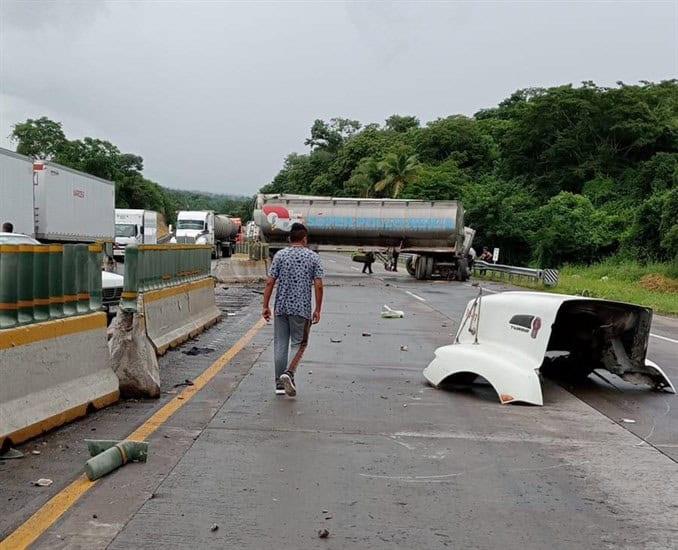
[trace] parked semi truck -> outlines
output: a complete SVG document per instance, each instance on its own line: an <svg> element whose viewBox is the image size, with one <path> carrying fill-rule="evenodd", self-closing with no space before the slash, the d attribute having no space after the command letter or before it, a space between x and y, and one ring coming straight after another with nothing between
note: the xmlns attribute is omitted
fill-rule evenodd
<svg viewBox="0 0 678 550"><path fill-rule="evenodd" d="M158 244L158 229L160 214L154 211L139 209L115 209L115 232L114 255L117 259L123 259L125 247L132 244Z"/></svg>
<svg viewBox="0 0 678 550"><path fill-rule="evenodd" d="M85 243L101 241L112 243L114 238L114 186L112 182L46 161L34 161L28 157L0 148L0 220L13 223L15 231L32 236L42 242L63 243L76 242Z"/></svg>
<svg viewBox="0 0 678 550"><path fill-rule="evenodd" d="M170 242L184 244L207 244L212 246L212 258L230 257L235 249L235 242L240 225L227 215L216 214L212 211L179 211L177 216L176 233Z"/></svg>
<svg viewBox="0 0 678 550"><path fill-rule="evenodd" d="M321 250L373 250L389 255L396 253L408 254L407 271L417 279L428 279L435 275L465 281L469 276L469 253L474 233L472 229L464 227L464 214L462 204L457 201L435 201L380 199L337 198L313 196L275 194L271 195L259 194L257 200L253 217L260 228L262 240L268 242L273 253L286 245L288 233L293 222L300 222L306 225L313 246Z"/></svg>

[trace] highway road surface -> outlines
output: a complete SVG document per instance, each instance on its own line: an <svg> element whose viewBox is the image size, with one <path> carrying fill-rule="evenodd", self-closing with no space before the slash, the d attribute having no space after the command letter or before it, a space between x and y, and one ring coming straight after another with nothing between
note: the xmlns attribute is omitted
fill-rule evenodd
<svg viewBox="0 0 678 550"><path fill-rule="evenodd" d="M2 550L32 542L34 548L188 548L291 549L576 548L675 548L678 537L678 403L676 396L628 386L610 374L607 382L593 377L575 388L544 380L544 407L502 405L487 384L456 391L437 390L427 386L421 374L437 347L450 342L466 302L477 294L477 289L457 282L422 282L378 269L368 277L347 256L326 254L326 303L321 324L314 328L298 377L299 397L292 399L273 395L272 327L259 321L261 297L258 287L234 287L217 290L225 321L160 360L164 394L160 401L127 401L21 446L22 451L41 453L0 463L0 544ZM130 464L92 485L78 479L86 456L84 437L123 438L136 430L151 442L147 464ZM649 355L678 382L678 322L656 317ZM404 319L386 320L379 316L383 303L407 313ZM51 488L33 487L30 482L40 477L55 479ZM196 357L183 354L192 346L215 350ZM196 386L174 386L189 378ZM506 290L492 283L487 292ZM330 533L324 540L317 533L324 528Z"/></svg>

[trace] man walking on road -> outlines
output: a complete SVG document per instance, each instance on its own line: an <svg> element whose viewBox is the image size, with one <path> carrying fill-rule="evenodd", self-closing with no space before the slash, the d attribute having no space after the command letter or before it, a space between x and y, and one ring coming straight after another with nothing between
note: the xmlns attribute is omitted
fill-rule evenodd
<svg viewBox="0 0 678 550"><path fill-rule="evenodd" d="M290 240L291 246L276 253L273 259L265 289L262 315L267 322L271 319L270 300L274 288L277 282L277 288L274 311L274 357L277 395L296 396L296 389L294 377L298 365L307 346L311 324L317 324L320 320L323 296L323 270L319 255L307 248L308 234L306 227L299 223L293 223L290 232ZM315 308L312 313L311 287L315 287ZM293 358L288 362L290 350Z"/></svg>

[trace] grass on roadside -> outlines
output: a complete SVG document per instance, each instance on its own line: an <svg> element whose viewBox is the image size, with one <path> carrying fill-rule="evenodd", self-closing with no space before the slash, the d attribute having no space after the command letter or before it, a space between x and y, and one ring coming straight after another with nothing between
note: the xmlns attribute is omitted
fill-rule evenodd
<svg viewBox="0 0 678 550"><path fill-rule="evenodd" d="M539 285L538 289L556 293L588 296L637 304L652 308L656 313L674 315L678 315L678 262L641 264L634 262L611 259L589 266L564 266L560 271L559 284L554 288L545 288ZM524 280L514 279L510 284L532 288L537 288Z"/></svg>

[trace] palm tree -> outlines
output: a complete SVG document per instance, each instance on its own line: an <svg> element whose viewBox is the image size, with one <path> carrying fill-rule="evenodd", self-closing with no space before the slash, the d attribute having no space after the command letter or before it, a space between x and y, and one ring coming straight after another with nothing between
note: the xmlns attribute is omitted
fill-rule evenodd
<svg viewBox="0 0 678 550"><path fill-rule="evenodd" d="M390 153L385 156L384 160L379 163L379 168L383 173L385 177L376 183L374 187L375 191L381 191L388 190L392 198L397 198L406 185L415 181L421 169L421 165L415 155L408 155L404 152L399 152L395 153Z"/></svg>
<svg viewBox="0 0 678 550"><path fill-rule="evenodd" d="M379 163L372 157L364 157L353 171L352 174L345 187L350 196L356 195L362 198L369 198L376 182L384 177L379 167Z"/></svg>

